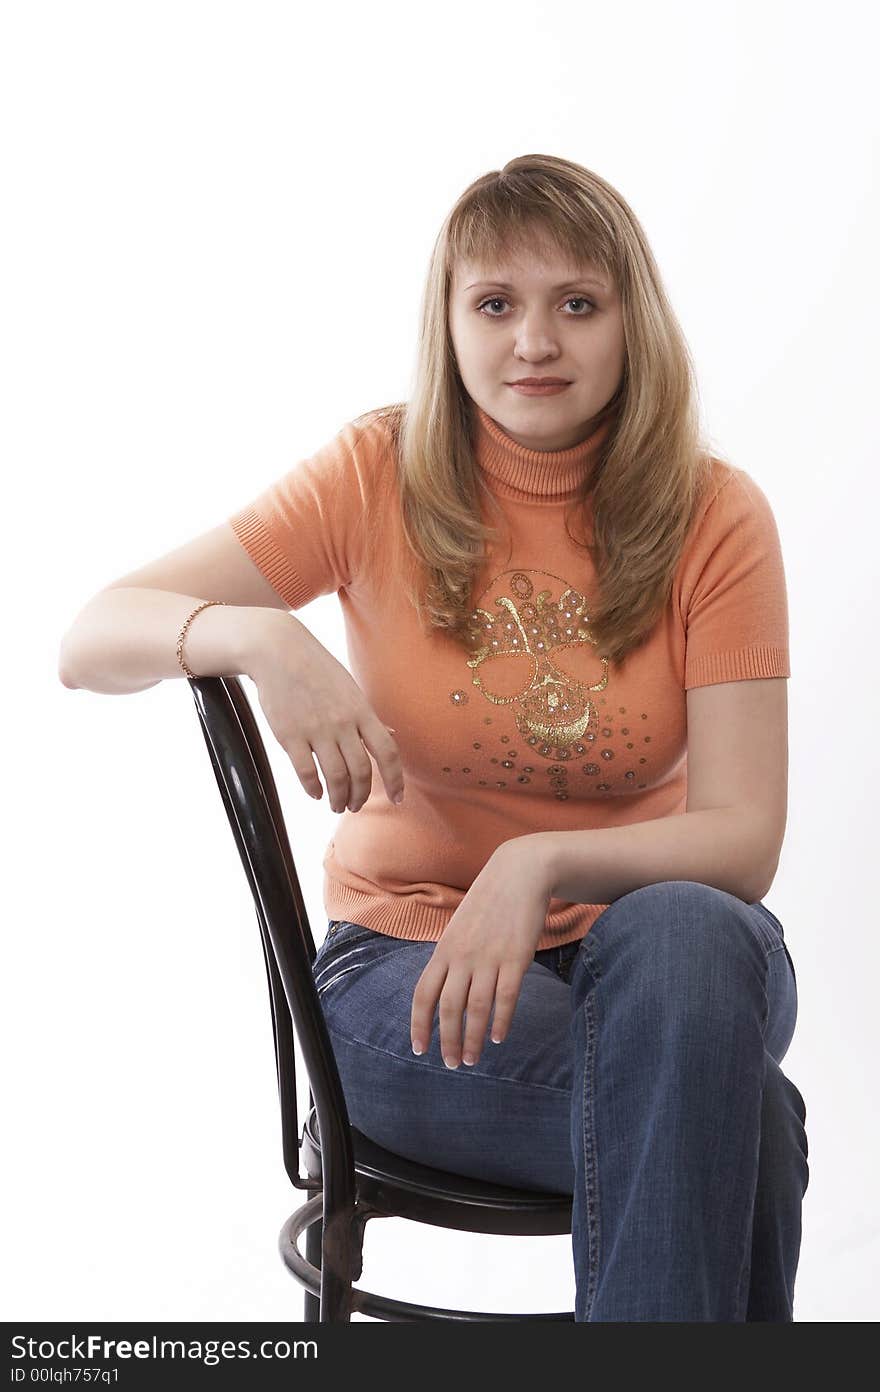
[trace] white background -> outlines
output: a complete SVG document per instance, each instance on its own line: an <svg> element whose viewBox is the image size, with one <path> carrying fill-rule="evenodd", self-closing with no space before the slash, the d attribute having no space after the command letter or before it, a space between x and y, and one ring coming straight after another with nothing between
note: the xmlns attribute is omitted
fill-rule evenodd
<svg viewBox="0 0 880 1392"><path fill-rule="evenodd" d="M281 1264L276 1237L302 1199L283 1168L269 1006L257 921L186 683L181 678L123 698L64 688L56 674L60 637L95 590L219 523L363 411L407 396L423 278L442 217L470 180L524 152L556 153L594 169L619 189L643 223L697 363L705 425L713 441L767 493L782 536L791 614L790 813L781 866L766 903L782 920L799 979L800 1019L783 1067L807 1100L810 1177L795 1298L797 1321L876 1320L880 1211L876 1192L877 758L877 116L870 6L791 3L472 3L303 6L277 3L38 3L7 3L2 19L2 422L6 488L4 1043L4 1318L39 1320L301 1320L303 1291ZM574 1308L570 1238L486 1238L378 1219L367 1227L362 1287L399 1298L501 1312ZM270 753L316 938L324 935L321 859L337 817L307 797L244 678ZM347 662L339 602L331 595L298 612L322 643Z"/></svg>

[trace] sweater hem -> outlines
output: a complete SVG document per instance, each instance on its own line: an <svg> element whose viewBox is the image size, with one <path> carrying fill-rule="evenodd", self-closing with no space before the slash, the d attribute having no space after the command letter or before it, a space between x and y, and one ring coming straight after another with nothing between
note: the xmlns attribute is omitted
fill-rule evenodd
<svg viewBox="0 0 880 1392"><path fill-rule="evenodd" d="M379 892L371 893L350 887L325 871L324 890L324 905L328 920L352 922L389 936L417 941L439 941L447 924L455 912L454 908L428 904L407 896ZM536 950L565 945L584 936L608 906L575 903L548 916L545 930L537 942Z"/></svg>

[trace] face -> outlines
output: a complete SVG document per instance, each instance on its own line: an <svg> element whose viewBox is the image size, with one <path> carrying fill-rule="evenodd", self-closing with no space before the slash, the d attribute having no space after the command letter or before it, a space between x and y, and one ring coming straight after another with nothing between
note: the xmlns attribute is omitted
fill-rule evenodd
<svg viewBox="0 0 880 1392"><path fill-rule="evenodd" d="M594 420L618 389L624 369L625 343L620 297L610 278L594 265L570 266L553 252L486 267L462 261L456 265L450 290L449 326L457 362L466 391L515 441L531 449L550 450L567 448L587 438ZM570 384L556 394L530 395L514 390L510 384L524 377L554 377L566 379Z"/></svg>

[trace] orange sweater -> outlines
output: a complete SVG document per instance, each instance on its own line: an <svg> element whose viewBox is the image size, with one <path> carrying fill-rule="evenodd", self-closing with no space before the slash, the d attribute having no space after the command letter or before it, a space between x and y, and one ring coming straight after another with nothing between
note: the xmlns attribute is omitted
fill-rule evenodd
<svg viewBox="0 0 880 1392"><path fill-rule="evenodd" d="M695 517L675 578L671 604L647 643L627 658L620 673L603 663L579 622L579 579L592 573L589 553L571 542L564 527L565 505L584 469L590 467L601 433L562 451L533 451L514 441L476 405L478 465L505 513L510 540L500 531L498 563L481 570L472 599L486 637L478 663L446 632L423 635L412 606L390 586L380 597L361 558L359 523L366 508L369 526L399 530L399 496L387 424L372 414L345 425L331 441L295 466L229 519L238 539L291 611L337 591L344 615L350 671L380 719L395 730L404 768L405 799L398 807L389 802L374 759L372 793L358 813L344 811L323 860L327 918L353 921L396 937L436 941L490 854L505 840L537 831L600 828L680 814L686 810L686 688L733 680L789 676L787 587L777 528L766 496L746 472L715 459L713 485ZM539 949L581 938L606 906L551 900Z"/></svg>

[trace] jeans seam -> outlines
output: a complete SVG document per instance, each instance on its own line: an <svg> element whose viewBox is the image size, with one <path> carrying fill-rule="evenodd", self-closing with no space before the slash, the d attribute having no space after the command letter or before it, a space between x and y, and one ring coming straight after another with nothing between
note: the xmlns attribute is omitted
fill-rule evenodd
<svg viewBox="0 0 880 1392"><path fill-rule="evenodd" d="M760 935L763 941L769 941L771 945L767 948L768 954L779 950L785 946L784 933L775 916L758 900L754 905L748 906L757 910L762 928ZM768 934L768 919L770 930Z"/></svg>
<svg viewBox="0 0 880 1392"><path fill-rule="evenodd" d="M585 1032L584 1080L582 1094L582 1122L587 1231L589 1248L589 1264L587 1289L585 1300L584 1318L588 1321L594 1301L599 1272L600 1218L598 1198L598 1171L595 1120L595 1065L597 1030L595 993L591 990L587 992L582 1008ZM596 982L599 978L599 969L591 965L590 969Z"/></svg>
<svg viewBox="0 0 880 1392"><path fill-rule="evenodd" d="M743 1255L737 1292L737 1304L735 1322L746 1322L751 1283L753 1227L749 1227L745 1235ZM765 969L761 1031L762 1040L766 1041L767 1028L769 1021L769 998L768 985L770 977L769 959L774 953L783 949L784 945L781 941L778 946L771 949L765 956ZM764 1043L764 1069L766 1077L766 1065L767 1051ZM757 1197L753 1196L753 1206ZM758 1145L760 1149L760 1130Z"/></svg>
<svg viewBox="0 0 880 1392"><path fill-rule="evenodd" d="M328 1030L331 1036L336 1036L344 1042L368 1049L405 1064L423 1069L428 1068L445 1076L450 1073L461 1072L463 1076L470 1076L478 1079L483 1078L490 1083L503 1082L521 1088L538 1089L570 1097L571 1092L570 1088L562 1088L536 1082L494 1074L490 1075L482 1075L464 1066L458 1069L449 1069L435 1065L428 1059L419 1060L414 1055L411 1059L404 1053L395 1053L372 1043L349 1036L327 1021Z"/></svg>

